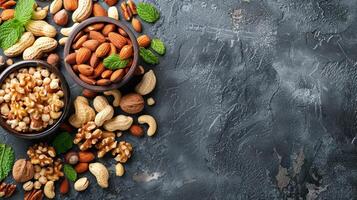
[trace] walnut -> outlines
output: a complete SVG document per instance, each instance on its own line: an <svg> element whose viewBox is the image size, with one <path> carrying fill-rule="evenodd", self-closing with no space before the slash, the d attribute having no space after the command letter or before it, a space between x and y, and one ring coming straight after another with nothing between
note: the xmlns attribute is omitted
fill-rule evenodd
<svg viewBox="0 0 357 200"><path fill-rule="evenodd" d="M24 159L18 159L14 164L12 171L13 177L16 182L18 182L22 183L32 179L34 175L34 168L30 161L28 161Z"/></svg>
<svg viewBox="0 0 357 200"><path fill-rule="evenodd" d="M131 93L122 97L120 101L120 108L125 112L131 114L136 114L141 112L144 108L145 103L143 97L139 94L135 93Z"/></svg>
<svg viewBox="0 0 357 200"><path fill-rule="evenodd" d="M103 136L101 142L96 145L96 147L98 150L98 158L100 158L104 157L105 154L114 149L117 147L117 141L115 139L115 134L112 132L103 132Z"/></svg>
<svg viewBox="0 0 357 200"><path fill-rule="evenodd" d="M117 147L112 152L113 157L115 155L116 155L115 160L121 163L126 163L129 158L131 157L133 149L131 144L127 142L123 141L121 141Z"/></svg>
<svg viewBox="0 0 357 200"><path fill-rule="evenodd" d="M47 144L39 143L41 144L36 144L28 149L27 154L31 160L31 163L35 165L40 165L41 167L48 166L52 164L53 164L53 159L56 155L55 149L52 147L47 145Z"/></svg>
<svg viewBox="0 0 357 200"><path fill-rule="evenodd" d="M96 129L96 127L95 122L91 121L82 126L82 128L78 129L78 133L77 133L73 142L74 144L78 144L80 149L80 150L84 151L90 148L98 142L102 137L102 132L100 129ZM85 141L82 143L80 142Z"/></svg>
<svg viewBox="0 0 357 200"><path fill-rule="evenodd" d="M0 198L7 198L12 196L16 189L16 185L12 184L8 184L3 182L3 183L0 184Z"/></svg>
<svg viewBox="0 0 357 200"><path fill-rule="evenodd" d="M39 186L45 185L48 181L58 181L62 176L63 178L64 174L61 170L62 170L63 163L62 165L62 160L58 158L56 161L54 161L52 165L44 167L39 166L41 165L36 165L34 166L35 170L35 174L34 176L35 182L39 182L40 184Z"/></svg>

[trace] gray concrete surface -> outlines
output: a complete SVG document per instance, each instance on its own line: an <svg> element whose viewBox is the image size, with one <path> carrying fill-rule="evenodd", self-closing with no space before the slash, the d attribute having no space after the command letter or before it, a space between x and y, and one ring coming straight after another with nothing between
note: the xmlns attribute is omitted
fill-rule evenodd
<svg viewBox="0 0 357 200"><path fill-rule="evenodd" d="M167 43L168 53L160 59L160 64L153 67L158 77L158 85L153 95L157 102L156 106L145 110L157 118L159 126L157 137L140 139L124 136L135 146L134 156L126 166L127 172L123 178L110 178L110 189L103 190L98 187L90 175L91 183L87 191L79 194L72 191L70 196L63 197L58 194L57 199L244 199L329 199L334 200L357 199L357 155L354 140L356 128L357 86L356 54L357 37L356 2L351 0L219 0L157 0L152 2L161 10L162 18L154 26L146 25L144 32L163 39ZM16 150L17 159L25 155L25 149L30 143L15 138L1 131L0 140L12 145ZM68 77L74 96L78 95L81 89ZM114 174L114 159L107 158L103 160ZM23 194L18 192L14 199L21 199Z"/></svg>

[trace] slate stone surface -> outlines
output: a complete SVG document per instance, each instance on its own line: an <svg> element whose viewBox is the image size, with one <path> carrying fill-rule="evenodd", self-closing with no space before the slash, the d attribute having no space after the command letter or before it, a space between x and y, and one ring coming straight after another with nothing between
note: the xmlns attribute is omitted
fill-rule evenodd
<svg viewBox="0 0 357 200"><path fill-rule="evenodd" d="M221 1L206 0L157 0L152 2L160 9L162 16L158 24L145 26L145 32L163 39L167 45L168 52L154 68L158 78L158 84L153 96L157 102L156 106L145 110L157 118L159 131L156 137L139 139L123 136L133 144L135 149L134 157L126 166L126 175L122 178L110 178L110 189L103 190L98 187L90 174L91 184L85 193L72 193L64 198L58 194L57 199L272 199L329 199L334 200L357 199L356 186L357 155L354 140L356 128L357 86L356 53L357 37L356 2L349 0L230 0ZM13 146L16 150L16 158L24 157L29 142L12 137L1 131L0 140ZM80 93L81 89L68 77L74 97ZM103 160L114 174L114 160L107 158ZM22 192L17 192L13 199L22 199Z"/></svg>

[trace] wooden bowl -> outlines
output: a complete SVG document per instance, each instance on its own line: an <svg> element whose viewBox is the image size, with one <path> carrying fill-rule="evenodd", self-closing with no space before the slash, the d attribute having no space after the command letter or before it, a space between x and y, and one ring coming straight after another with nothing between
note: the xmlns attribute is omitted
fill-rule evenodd
<svg viewBox="0 0 357 200"><path fill-rule="evenodd" d="M7 77L12 73L22 68L34 67L39 66L49 70L50 72L55 73L61 82L61 87L64 93L63 102L64 100L64 105L61 116L54 124L50 125L43 130L30 132L29 133L19 132L13 129L7 124L5 119L0 116L0 126L10 133L17 137L25 139L37 139L48 136L55 132L56 130L65 119L68 114L70 105L70 93L68 85L66 80L60 71L55 67L51 65L46 62L39 60L31 60L25 61L18 62L7 68L1 73L0 78L0 84L2 84Z"/></svg>
<svg viewBox="0 0 357 200"><path fill-rule="evenodd" d="M117 20L107 17L92 17L82 22L77 26L74 29L71 33L68 39L64 48L64 58L66 58L70 51L74 40L77 34L82 30L88 26L92 24L99 23L110 23L115 25L123 29L128 35L132 43L134 51L133 62L131 67L127 74L123 78L120 82L116 83L112 83L111 85L105 86L101 86L91 85L81 80L77 74L73 70L70 64L65 62L65 66L66 70L75 82L84 88L92 91L101 92L119 88L126 84L133 76L135 71L138 64L139 54L139 46L137 42L136 38L132 31L125 25L121 22Z"/></svg>

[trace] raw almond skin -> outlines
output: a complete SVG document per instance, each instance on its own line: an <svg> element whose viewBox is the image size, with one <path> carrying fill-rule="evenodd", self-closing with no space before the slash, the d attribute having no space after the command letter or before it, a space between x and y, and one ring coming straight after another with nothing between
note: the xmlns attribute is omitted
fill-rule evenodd
<svg viewBox="0 0 357 200"><path fill-rule="evenodd" d="M100 76L105 70L105 67L103 63L99 63L97 67L95 68L94 73L94 77L96 77L96 78Z"/></svg>
<svg viewBox="0 0 357 200"><path fill-rule="evenodd" d="M80 162L82 163L78 163L74 168L76 172L80 174L85 172L88 171L89 167L89 164L88 163Z"/></svg>
<svg viewBox="0 0 357 200"><path fill-rule="evenodd" d="M142 25L140 21L136 18L133 18L131 22L132 24L133 29L137 32L140 33L142 32Z"/></svg>
<svg viewBox="0 0 357 200"><path fill-rule="evenodd" d="M120 34L125 37L128 37L128 34L123 30L125 29L119 28L118 29L119 34Z"/></svg>
<svg viewBox="0 0 357 200"><path fill-rule="evenodd" d="M77 64L76 63L76 53L74 52L75 53L68 54L65 59L65 62L71 65Z"/></svg>
<svg viewBox="0 0 357 200"><path fill-rule="evenodd" d="M110 47L111 47L109 55L116 54L117 54L117 48L113 45L115 44L110 43Z"/></svg>
<svg viewBox="0 0 357 200"><path fill-rule="evenodd" d="M104 36L108 36L109 33L114 31L116 27L114 24L107 24L106 27L105 25L102 31L102 32Z"/></svg>
<svg viewBox="0 0 357 200"><path fill-rule="evenodd" d="M64 0L63 3L65 9L69 11L75 11L77 9L78 5L78 0Z"/></svg>
<svg viewBox="0 0 357 200"><path fill-rule="evenodd" d="M119 56L122 60L124 60L128 58L132 57L133 53L133 46L131 45L125 45L121 50Z"/></svg>
<svg viewBox="0 0 357 200"><path fill-rule="evenodd" d="M111 74L112 76L113 71L111 70L104 70L106 71L102 72L101 76L103 79L107 79L110 78Z"/></svg>
<svg viewBox="0 0 357 200"><path fill-rule="evenodd" d="M101 79L97 81L97 85L102 86L106 86L111 84L111 81L108 79Z"/></svg>
<svg viewBox="0 0 357 200"><path fill-rule="evenodd" d="M114 71L111 76L110 79L110 81L114 82L118 82L124 77L125 71L123 69L119 69L115 71Z"/></svg>
<svg viewBox="0 0 357 200"><path fill-rule="evenodd" d="M82 74L86 76L90 76L92 75L94 71L93 67L90 66L85 64L81 64L79 65L78 66L78 71Z"/></svg>
<svg viewBox="0 0 357 200"><path fill-rule="evenodd" d="M100 4L96 3L93 5L93 15L96 17L103 16L107 16L107 12Z"/></svg>
<svg viewBox="0 0 357 200"><path fill-rule="evenodd" d="M96 83L96 81L95 80L88 77L82 74L79 74L79 78L86 83L91 85L95 85Z"/></svg>
<svg viewBox="0 0 357 200"><path fill-rule="evenodd" d="M85 32L96 31L102 30L104 26L104 24L102 23L95 23L97 24L93 24L85 28Z"/></svg>
<svg viewBox="0 0 357 200"><path fill-rule="evenodd" d="M97 57L95 53L93 53L90 59L90 65L93 67L99 66L98 65L100 61L98 57Z"/></svg>
<svg viewBox="0 0 357 200"><path fill-rule="evenodd" d="M112 32L108 34L108 38L110 42L114 44L116 47L120 49L127 44L127 42L126 38L121 35L117 33Z"/></svg>
<svg viewBox="0 0 357 200"><path fill-rule="evenodd" d="M76 50L82 47L83 43L87 41L88 37L88 35L84 35L80 37L75 44L72 45L72 48Z"/></svg>
<svg viewBox="0 0 357 200"><path fill-rule="evenodd" d="M89 40L85 41L82 45L82 46L87 48L91 50L92 52L96 50L98 48L99 44L100 43L96 40Z"/></svg>
<svg viewBox="0 0 357 200"><path fill-rule="evenodd" d="M109 53L111 48L109 43L104 43L100 45L99 46L96 50L95 53L98 58L100 58L104 57Z"/></svg>
<svg viewBox="0 0 357 200"><path fill-rule="evenodd" d="M84 47L80 48L77 52L76 59L76 63L78 64L82 64L87 62L87 60L88 62L91 56L91 51L87 48Z"/></svg>
<svg viewBox="0 0 357 200"><path fill-rule="evenodd" d="M145 48L149 46L150 46L151 40L149 36L145 35L142 35L138 37L137 40L138 43L140 47L144 47Z"/></svg>
<svg viewBox="0 0 357 200"><path fill-rule="evenodd" d="M95 159L95 155L91 152L87 151L80 151L78 154L79 158L79 162L89 163L90 162L94 160Z"/></svg>
<svg viewBox="0 0 357 200"><path fill-rule="evenodd" d="M68 179L64 178L60 185L60 189L59 189L61 194L67 194L69 191L69 183Z"/></svg>
<svg viewBox="0 0 357 200"><path fill-rule="evenodd" d="M96 40L100 43L104 43L106 41L105 36L100 33L101 32L94 31L90 31L89 34L89 38L92 39Z"/></svg>

